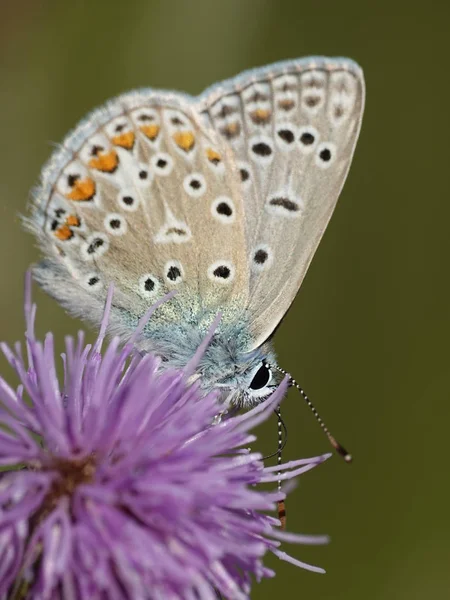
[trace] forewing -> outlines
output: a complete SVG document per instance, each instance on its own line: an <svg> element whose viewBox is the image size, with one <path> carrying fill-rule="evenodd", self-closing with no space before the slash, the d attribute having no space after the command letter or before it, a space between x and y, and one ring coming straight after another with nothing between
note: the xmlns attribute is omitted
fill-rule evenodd
<svg viewBox="0 0 450 600"><path fill-rule="evenodd" d="M177 94L142 91L121 96L92 114L69 135L44 169L41 187L36 192L28 227L33 230L47 258L35 268L35 274L42 286L72 312L96 323L100 320L108 285L114 283L113 326L122 333L130 330L148 307L170 290L177 289L176 298L159 309L155 317L173 321L186 320L200 311L213 311L231 304L246 306L249 280L244 231L244 218L238 179L230 149L217 134L201 125L189 98Z"/></svg>
<svg viewBox="0 0 450 600"><path fill-rule="evenodd" d="M362 72L358 65L347 59L308 58L280 63L245 73L229 81L216 85L201 96L197 107L206 123L210 124L232 148L240 175L250 270L250 293L247 307L256 347L269 337L293 301L330 218L349 169L360 128L364 104L364 82Z"/></svg>

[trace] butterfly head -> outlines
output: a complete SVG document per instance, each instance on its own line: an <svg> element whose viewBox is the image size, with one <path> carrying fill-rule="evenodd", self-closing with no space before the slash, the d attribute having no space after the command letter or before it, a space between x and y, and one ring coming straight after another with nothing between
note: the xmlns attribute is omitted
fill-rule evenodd
<svg viewBox="0 0 450 600"><path fill-rule="evenodd" d="M247 358L249 363L247 368L243 371L237 372L233 378L219 378L213 384L209 384L212 388L220 391L222 401L229 405L240 407L249 408L263 401L274 392L280 382L279 373L267 362L268 357L261 353L263 355L253 358Z"/></svg>

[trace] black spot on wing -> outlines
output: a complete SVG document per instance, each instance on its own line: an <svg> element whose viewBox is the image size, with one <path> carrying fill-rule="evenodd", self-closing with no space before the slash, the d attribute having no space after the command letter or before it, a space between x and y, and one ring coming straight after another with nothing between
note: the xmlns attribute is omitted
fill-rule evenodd
<svg viewBox="0 0 450 600"><path fill-rule="evenodd" d="M294 201L284 197L275 197L269 200L269 204L274 207L280 207L290 212L298 212L300 208L298 204Z"/></svg>

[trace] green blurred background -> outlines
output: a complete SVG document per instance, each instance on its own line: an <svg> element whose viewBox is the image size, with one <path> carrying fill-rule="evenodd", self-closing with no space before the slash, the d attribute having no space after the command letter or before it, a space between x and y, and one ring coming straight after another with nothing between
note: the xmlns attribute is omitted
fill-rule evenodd
<svg viewBox="0 0 450 600"><path fill-rule="evenodd" d="M214 81L231 76L244 69L282 59L317 54L350 56L364 67L367 83L367 103L360 141L341 200L296 301L275 339L281 364L302 383L335 434L355 454L354 464L349 467L336 457L302 479L288 502L288 527L293 531L329 533L333 542L326 548L289 547L297 558L325 566L326 576L308 573L274 559L269 561L279 576L254 587L253 598L313 598L343 600L450 598L450 551L448 448L450 331L449 236L450 203L447 179L449 155L449 54L448 3L285 0L178 0L78 1L2 0L0 4L0 113L2 137L0 171L1 338L11 343L23 336L22 285L25 268L38 257L31 238L22 232L18 217L52 147L89 110L113 95L138 86L177 88L195 94ZM287 459L328 451L327 441L298 396L292 391L283 408L290 434ZM39 332L52 328L60 337L80 327L52 301L37 291ZM273 450L277 439L274 421L262 428L262 445Z"/></svg>

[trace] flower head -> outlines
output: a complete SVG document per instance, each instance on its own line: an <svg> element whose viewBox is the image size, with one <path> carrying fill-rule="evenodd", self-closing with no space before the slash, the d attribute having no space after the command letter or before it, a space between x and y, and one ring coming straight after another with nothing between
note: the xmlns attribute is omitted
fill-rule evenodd
<svg viewBox="0 0 450 600"><path fill-rule="evenodd" d="M63 383L58 382L51 333L41 343L34 336L35 306L26 301L27 333L25 360L18 344L13 350L3 344L1 348L22 382L16 391L0 378L0 465L7 468L0 480L0 596L50 599L157 598L216 598L214 589L229 598L247 598L252 577L259 579L274 574L261 562L267 550L308 569L322 571L297 561L277 549L281 541L321 543L324 539L279 532L279 521L266 513L285 495L258 490L253 484L276 481L281 467L281 479L289 479L321 463L328 455L265 469L261 455L246 448L254 439L249 430L268 416L285 391L286 381L267 401L251 411L211 426L219 409L214 394L203 396L198 385L187 382L194 365L184 370L161 370L159 360L151 354L140 356L133 353L133 343L141 330L123 349L116 338L101 352L111 298L110 293L100 334L93 347L84 344L83 334L66 340Z"/></svg>

